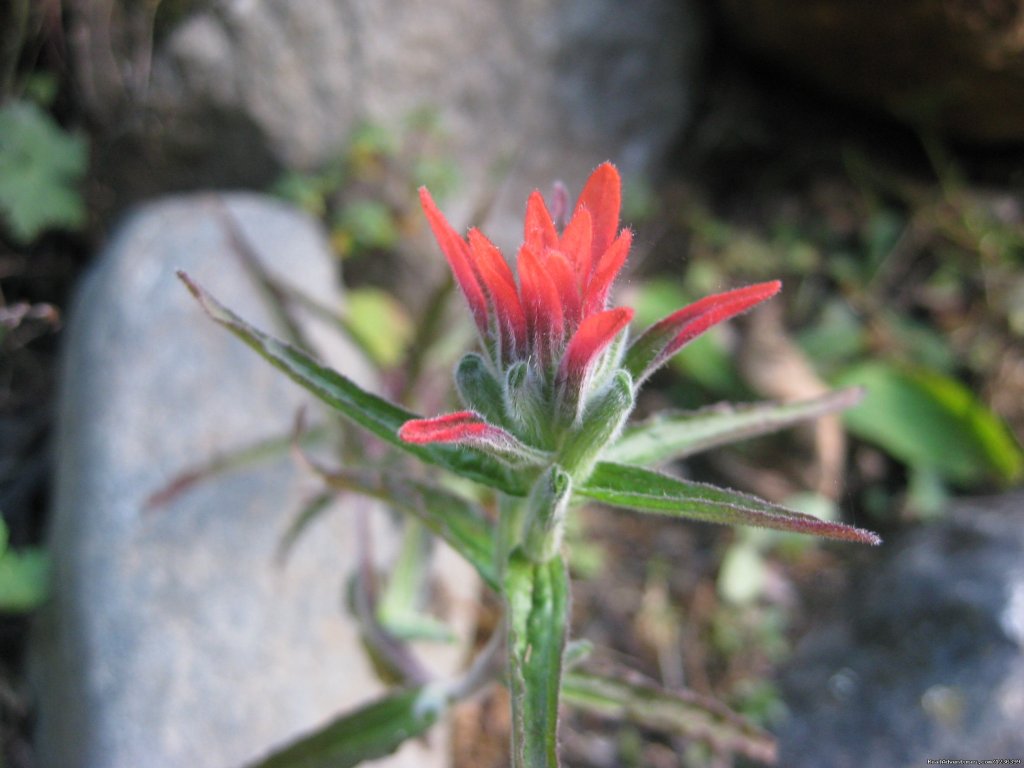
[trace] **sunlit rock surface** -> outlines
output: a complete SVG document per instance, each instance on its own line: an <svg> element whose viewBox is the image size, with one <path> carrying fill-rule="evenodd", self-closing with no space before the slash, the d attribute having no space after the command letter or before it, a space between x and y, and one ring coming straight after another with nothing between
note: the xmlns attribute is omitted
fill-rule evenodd
<svg viewBox="0 0 1024 768"><path fill-rule="evenodd" d="M300 389L206 316L173 274L183 268L227 305L259 326L280 332L252 274L228 239L225 216L233 220L269 272L331 307L341 301L333 263L318 226L284 205L258 197L198 195L157 202L134 213L117 231L82 287L68 322L56 451L56 497L50 542L55 570L52 596L34 633L33 664L39 707L36 740L43 768L229 768L246 762L369 699L382 690L366 661L344 601L345 585L362 547L356 517L369 514L376 555L394 550L395 534L383 511L351 497L313 523L284 564L274 560L282 534L319 484L296 465L286 450L200 483L159 508L146 508L146 498L184 471L258 440L287 435L297 408L308 400ZM473 604L475 583L469 569L446 554L440 586L444 602L464 626ZM332 365L365 384L372 377L359 356L322 327L308 322L304 327ZM428 744L413 745L389 766L443 766L445 734L436 727ZM462 656L457 646L433 650L432 661L450 670Z"/></svg>

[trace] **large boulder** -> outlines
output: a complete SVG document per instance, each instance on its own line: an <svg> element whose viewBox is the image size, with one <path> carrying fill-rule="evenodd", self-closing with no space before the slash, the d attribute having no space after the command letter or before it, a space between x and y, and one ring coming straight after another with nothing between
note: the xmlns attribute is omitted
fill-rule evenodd
<svg viewBox="0 0 1024 768"><path fill-rule="evenodd" d="M598 163L610 158L630 172L652 171L691 117L702 28L694 0L640 0L626 4L613 0L436 0L427 4L393 0L222 0L205 4L160 39L152 55L151 77L134 91L134 120L118 120L115 133L120 139L99 159L117 193L131 197L161 189L231 184L263 185L281 168L308 169L324 162L345 145L355 125L369 120L393 127L421 108L436 108L458 167L467 211L482 190L493 190L498 169L518 207L530 186L547 185L557 176L574 186ZM126 77L118 77L114 66L102 67L104 49L83 44L78 48L79 78L98 123L122 112ZM97 40L110 24L108 3L86 2L76 10L78 41ZM122 70L137 63L126 55Z"/></svg>
<svg viewBox="0 0 1024 768"><path fill-rule="evenodd" d="M1024 2L1020 0L894 0L717 0L732 30L747 47L778 65L836 95L897 117L917 128L977 143L1024 142Z"/></svg>
<svg viewBox="0 0 1024 768"><path fill-rule="evenodd" d="M1024 524L1024 492L1018 491L1004 496L958 502L945 520L917 529L882 547L871 564L853 575L842 620L811 632L797 650L782 681L790 717L780 732L780 764L797 768L844 767L885 768L896 765L924 765L927 760L1019 758L1024 752L1024 585Z"/></svg>
<svg viewBox="0 0 1024 768"><path fill-rule="evenodd" d="M362 652L354 623L345 613L345 586L361 546L356 517L369 514L378 556L395 550L394 529L381 509L349 497L309 528L284 565L274 560L282 535L318 484L283 452L200 483L162 507L147 508L147 498L185 470L264 439L287 434L296 409L308 400L301 390L204 315L173 274L183 268L242 315L266 329L276 327L260 286L233 246L224 217L232 219L269 272L328 306L339 302L338 283L323 235L308 218L279 203L252 196L197 196L157 202L136 212L121 226L80 290L68 324L57 440L56 496L50 543L54 565L53 593L35 633L33 655L39 706L37 741L41 766L52 768L223 768L243 764L382 691ZM303 326L335 368L370 384L370 371L353 350L311 320ZM445 549L442 587L464 622L475 597L472 573ZM444 733L435 728L432 751L412 743L390 766L443 765ZM461 652L453 646L433 653L432 662L451 671Z"/></svg>

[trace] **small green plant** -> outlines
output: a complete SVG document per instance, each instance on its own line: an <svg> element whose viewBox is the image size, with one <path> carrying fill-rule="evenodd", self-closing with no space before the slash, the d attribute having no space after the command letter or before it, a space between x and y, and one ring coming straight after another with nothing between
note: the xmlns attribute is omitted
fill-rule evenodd
<svg viewBox="0 0 1024 768"><path fill-rule="evenodd" d="M690 255L683 280L655 280L634 292L638 315L644 317L715 285L731 274L784 276L795 285L786 314L793 344L819 379L835 387L861 386L868 392L861 403L842 414L843 428L853 438L847 487L853 506L889 523L942 515L953 492L983 493L1019 484L1024 476L1020 384L1022 328L1017 320L1024 283L1020 268L1024 237L1014 193L965 187L955 171L936 166L939 185L896 174L887 167L851 151L844 175L828 179L829 196L807 189L801 201L771 206L754 222L741 224L716 214L699 199L676 209L680 228L690 239ZM750 398L749 386L725 335L706 334L671 360L671 369L695 385L673 391L673 399L694 401L701 397Z"/></svg>
<svg viewBox="0 0 1024 768"><path fill-rule="evenodd" d="M272 186L273 193L297 205L324 222L334 251L342 259L392 250L401 238L409 212L415 204L415 189L422 184L443 193L457 181L454 165L446 159L444 134L433 111L424 109L411 114L394 130L372 122L357 127L347 144L321 167L311 171L285 173Z"/></svg>
<svg viewBox="0 0 1024 768"><path fill-rule="evenodd" d="M33 102L21 100L12 100L0 106L0 219L16 241L27 244L46 230L54 228L76 229L85 221L85 206L78 187L85 173L88 160L85 138L63 130L48 113Z"/></svg>
<svg viewBox="0 0 1024 768"><path fill-rule="evenodd" d="M37 548L30 548L19 551L11 550L8 543L8 530L5 522L0 518L0 612L28 612L38 607L46 597L46 591L49 563L46 553Z"/></svg>
<svg viewBox="0 0 1024 768"><path fill-rule="evenodd" d="M412 661L400 638L377 623L367 637L401 683L397 689L257 764L262 768L349 766L387 754L433 725L452 704L496 679L511 691L513 767L557 767L560 702L682 736L720 754L740 753L767 763L775 758L771 737L720 704L688 691L666 691L629 675L586 672L587 642L569 638L570 586L563 543L567 517L580 502L600 502L616 508L718 523L750 525L853 542L879 544L876 534L836 522L824 521L739 492L681 479L649 468L730 441L770 431L852 404L858 392L846 391L803 403L667 413L640 424L626 426L639 386L682 348L710 328L776 295L781 285L775 280L711 296L671 313L630 338L631 307L608 307L611 288L630 251L632 232L620 228L620 179L615 167L606 163L593 172L571 214L565 192L556 194L552 212L537 191L528 199L524 239L515 275L497 248L476 228L463 237L447 221L426 189L419 190L423 210L468 305L482 346L461 358L454 381L465 409L425 419L358 387L341 373L325 368L304 352L251 327L182 273L181 278L209 315L333 409L386 444L482 488L477 494L462 494L389 461L319 470L333 488L368 494L413 517L467 559L504 604L504 624L461 678L439 681Z"/></svg>

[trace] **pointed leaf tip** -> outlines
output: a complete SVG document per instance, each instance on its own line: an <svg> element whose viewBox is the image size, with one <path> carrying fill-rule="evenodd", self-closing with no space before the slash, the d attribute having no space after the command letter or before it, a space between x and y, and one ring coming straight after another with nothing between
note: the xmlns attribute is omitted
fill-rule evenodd
<svg viewBox="0 0 1024 768"><path fill-rule="evenodd" d="M192 295L198 298L199 296L200 290L198 286L184 270L178 269L175 273L179 280L185 285Z"/></svg>

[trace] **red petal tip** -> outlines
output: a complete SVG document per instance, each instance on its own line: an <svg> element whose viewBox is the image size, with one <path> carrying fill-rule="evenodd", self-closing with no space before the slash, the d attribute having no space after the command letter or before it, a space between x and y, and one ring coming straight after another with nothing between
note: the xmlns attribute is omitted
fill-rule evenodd
<svg viewBox="0 0 1024 768"><path fill-rule="evenodd" d="M570 341L563 356L560 371L562 380L574 380L581 381L585 376L590 366L600 353L604 351L612 341L632 320L634 309L627 307L621 307L588 316L582 322Z"/></svg>
<svg viewBox="0 0 1024 768"><path fill-rule="evenodd" d="M605 162L595 169L584 186L574 211L574 215L583 208L589 211L592 221L592 264L596 262L615 238L618 229L621 204L621 180L617 169L609 162Z"/></svg>
<svg viewBox="0 0 1024 768"><path fill-rule="evenodd" d="M482 335L486 334L488 326L488 314L486 298L473 270L469 246L465 240L450 224L438 208L426 187L420 187L419 194L421 204L435 238L448 262L454 277L468 303L476 324Z"/></svg>

